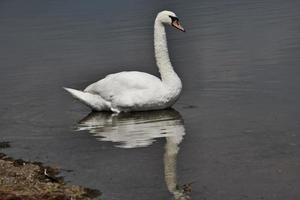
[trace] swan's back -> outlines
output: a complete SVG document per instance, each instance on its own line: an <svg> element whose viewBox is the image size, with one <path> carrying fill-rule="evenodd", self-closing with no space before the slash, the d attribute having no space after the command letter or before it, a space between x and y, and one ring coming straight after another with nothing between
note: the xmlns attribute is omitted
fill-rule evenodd
<svg viewBox="0 0 300 200"><path fill-rule="evenodd" d="M131 71L126 71L118 73L112 74L111 74L100 80L88 86L84 91L87 92L100 95L101 96L105 99L109 101L116 95L119 94L126 92L142 90L155 89L161 89L163 85L160 79L150 74L144 73L145 72Z"/></svg>
<svg viewBox="0 0 300 200"><path fill-rule="evenodd" d="M145 73L143 72L131 71L129 72L122 72L114 74L109 75L103 79L99 81L88 86L84 91L89 93L96 94L100 96L105 100L111 103L113 109L126 111L127 109L134 110L141 110L156 109L160 109L166 106L165 103L169 98L166 92L167 90L166 86L162 83L160 79L150 74Z"/></svg>

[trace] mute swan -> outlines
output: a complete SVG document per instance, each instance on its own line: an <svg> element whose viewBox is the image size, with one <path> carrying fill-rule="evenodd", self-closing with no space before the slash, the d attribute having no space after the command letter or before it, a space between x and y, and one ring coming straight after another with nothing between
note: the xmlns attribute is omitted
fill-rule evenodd
<svg viewBox="0 0 300 200"><path fill-rule="evenodd" d="M109 75L95 83L91 84L83 91L81 91L69 88L63 88L72 95L72 96L96 111L112 111L117 113L122 112L137 111L156 110L168 108L175 103L179 96L182 88L182 84L180 79L172 67L169 56L168 51L165 28L164 25L168 24L181 31L186 32L180 24L176 14L170 11L163 11L159 12L155 20L154 29L154 45L156 62L162 79L160 79L148 73L133 71L126 71Z"/></svg>

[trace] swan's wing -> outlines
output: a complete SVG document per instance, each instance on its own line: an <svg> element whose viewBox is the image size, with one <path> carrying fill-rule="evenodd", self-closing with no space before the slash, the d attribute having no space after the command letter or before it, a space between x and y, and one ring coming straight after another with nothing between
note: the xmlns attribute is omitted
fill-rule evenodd
<svg viewBox="0 0 300 200"><path fill-rule="evenodd" d="M162 83L160 79L150 74L142 72L131 71L129 72L122 72L114 74L111 74L100 80L99 81L88 86L84 91L99 95L106 100L111 102L115 99L118 99L132 96L145 91L153 91L154 92L162 88Z"/></svg>

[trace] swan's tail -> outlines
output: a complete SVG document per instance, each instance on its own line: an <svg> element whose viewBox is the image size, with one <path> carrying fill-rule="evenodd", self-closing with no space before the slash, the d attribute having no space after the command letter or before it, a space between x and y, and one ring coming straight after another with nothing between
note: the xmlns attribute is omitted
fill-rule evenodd
<svg viewBox="0 0 300 200"><path fill-rule="evenodd" d="M79 100L81 102L90 107L94 110L97 111L101 111L110 110L110 103L106 101L99 95L94 94L77 90L69 88L65 88L64 86L63 90L64 89L71 94L74 98Z"/></svg>

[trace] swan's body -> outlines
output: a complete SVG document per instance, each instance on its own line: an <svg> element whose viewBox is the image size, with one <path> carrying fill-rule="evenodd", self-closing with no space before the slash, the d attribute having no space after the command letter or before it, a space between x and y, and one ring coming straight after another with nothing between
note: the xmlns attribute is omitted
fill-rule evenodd
<svg viewBox="0 0 300 200"><path fill-rule="evenodd" d="M176 16L173 12L167 11L162 11L156 17L154 29L154 45L156 62L160 72L161 79L147 73L134 71L124 72L109 75L95 83L88 86L84 91L80 91L68 88L65 88L71 95L96 111L107 111L120 112L153 110L164 109L173 105L179 97L182 87L181 80L175 72L171 64L169 57L167 45L166 34L164 24L169 24L183 31L185 30L180 25Z"/></svg>

